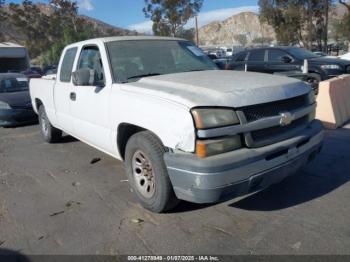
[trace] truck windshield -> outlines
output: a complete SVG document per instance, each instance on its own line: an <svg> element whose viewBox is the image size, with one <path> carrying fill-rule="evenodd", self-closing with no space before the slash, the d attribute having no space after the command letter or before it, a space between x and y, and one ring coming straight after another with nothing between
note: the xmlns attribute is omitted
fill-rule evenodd
<svg viewBox="0 0 350 262"><path fill-rule="evenodd" d="M131 40L129 41L119 41L109 42L107 46L110 58L111 65L115 79L122 83L133 82L140 80L140 78L161 75L185 72L212 70L218 70L217 66L198 48L189 42L187 41L177 41L173 40L169 41L163 40L139 40L135 41Z"/></svg>
<svg viewBox="0 0 350 262"><path fill-rule="evenodd" d="M28 80L27 78L5 78L7 79L2 79L0 82L0 93L6 93L15 92L26 91L29 89L29 85Z"/></svg>

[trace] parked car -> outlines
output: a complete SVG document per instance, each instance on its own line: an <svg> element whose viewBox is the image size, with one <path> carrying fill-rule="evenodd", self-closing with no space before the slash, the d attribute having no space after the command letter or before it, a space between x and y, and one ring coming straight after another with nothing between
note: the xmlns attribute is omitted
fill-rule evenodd
<svg viewBox="0 0 350 262"><path fill-rule="evenodd" d="M246 64L248 71L256 72L271 73L289 71L302 71L305 58L308 62L309 70L310 75L319 81L321 81L344 74L350 73L350 61L343 60L334 58L335 59L321 57L305 49L296 47L277 47L275 48L270 47L266 48L251 49L241 52L233 56L230 65L227 67L232 70L244 70Z"/></svg>
<svg viewBox="0 0 350 262"><path fill-rule="evenodd" d="M43 75L52 75L57 74L57 65L50 65L45 67L44 67L43 71Z"/></svg>
<svg viewBox="0 0 350 262"><path fill-rule="evenodd" d="M0 76L0 126L6 127L19 125L22 124L33 123L37 121L37 116L33 110L29 93L29 85L28 80L25 75L20 74L6 73L2 73Z"/></svg>
<svg viewBox="0 0 350 262"><path fill-rule="evenodd" d="M209 54L207 55L210 59L214 60L217 60L218 58L216 54Z"/></svg>
<svg viewBox="0 0 350 262"><path fill-rule="evenodd" d="M43 73L41 69L37 67L32 67L27 70L20 73L23 74L28 78L30 79L33 78L41 78L43 75Z"/></svg>
<svg viewBox="0 0 350 262"><path fill-rule="evenodd" d="M226 56L232 56L233 54L233 49L232 48L228 48L226 51Z"/></svg>
<svg viewBox="0 0 350 262"><path fill-rule="evenodd" d="M217 57L215 58L221 58L226 56L226 54L224 50L220 49L217 49L209 51L209 53L207 54L212 55Z"/></svg>
<svg viewBox="0 0 350 262"><path fill-rule="evenodd" d="M140 36L136 37L118 37L95 39L69 45L63 51L56 80L43 79L31 79L30 90L33 107L38 114L43 138L50 143L59 141L63 131L124 162L129 183L141 204L152 212L161 212L172 209L180 199L198 203L211 203L260 190L291 175L314 158L321 149L323 138L322 124L315 117L315 97L309 85L296 79L264 74L218 70L215 64L195 45L183 39Z"/></svg>
<svg viewBox="0 0 350 262"><path fill-rule="evenodd" d="M218 59L213 59L213 61L219 68L219 69L223 70L227 69L228 64L229 66L230 58L220 58Z"/></svg>
<svg viewBox="0 0 350 262"><path fill-rule="evenodd" d="M224 47L220 47L220 49L224 51L224 56L232 56L233 54L233 49L232 48Z"/></svg>

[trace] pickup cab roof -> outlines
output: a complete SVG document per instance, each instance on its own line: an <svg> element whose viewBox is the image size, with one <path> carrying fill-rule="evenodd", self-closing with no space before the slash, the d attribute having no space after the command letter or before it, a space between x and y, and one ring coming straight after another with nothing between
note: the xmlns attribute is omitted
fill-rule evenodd
<svg viewBox="0 0 350 262"><path fill-rule="evenodd" d="M179 38L169 37L146 36L120 36L116 37L113 37L97 38L79 42L72 44L66 47L69 48L84 45L94 44L101 43L105 43L117 41L130 41L149 40L155 40L174 41L187 41L187 40Z"/></svg>

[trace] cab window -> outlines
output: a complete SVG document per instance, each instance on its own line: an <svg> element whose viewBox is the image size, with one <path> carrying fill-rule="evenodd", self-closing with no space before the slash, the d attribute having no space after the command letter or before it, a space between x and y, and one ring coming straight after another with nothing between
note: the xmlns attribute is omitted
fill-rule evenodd
<svg viewBox="0 0 350 262"><path fill-rule="evenodd" d="M71 80L72 71L74 62L77 53L77 49L76 47L74 48L68 49L65 54L62 62L60 74L60 81L63 82L69 83Z"/></svg>
<svg viewBox="0 0 350 262"><path fill-rule="evenodd" d="M78 65L78 70L81 69L86 69L95 70L97 77L98 81L101 85L105 83L105 76L100 52L97 46L86 46L88 47L84 47L81 53Z"/></svg>

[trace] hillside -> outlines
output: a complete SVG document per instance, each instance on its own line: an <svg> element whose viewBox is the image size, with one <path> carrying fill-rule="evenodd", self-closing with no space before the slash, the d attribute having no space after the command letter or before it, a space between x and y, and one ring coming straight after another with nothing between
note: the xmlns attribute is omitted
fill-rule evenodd
<svg viewBox="0 0 350 262"><path fill-rule="evenodd" d="M269 38L273 40L272 42L276 42L276 36L273 28L266 24L261 25L259 18L257 14L252 12L244 12L233 16L223 21L216 21L211 23L204 26L199 30L200 44L204 46L228 45L240 45L234 38L234 36L243 34L247 36L248 44L246 45L250 45L254 39L261 38ZM340 4L336 4L330 11L329 16L330 20L329 25L330 38L332 36L331 33L333 31L332 26L334 22L338 19L342 18L347 11L345 7Z"/></svg>
<svg viewBox="0 0 350 262"><path fill-rule="evenodd" d="M90 24L99 32L101 36L106 36L135 35L139 34L135 31L132 31L110 25L97 19L82 15L78 16ZM20 34L16 28L12 25L5 21L5 22L0 24L0 33L3 33L5 37L5 41L8 41L24 45L25 40L24 36ZM51 6L44 4L37 4L37 6L43 14L49 16L54 12ZM9 10L7 6L5 6L5 12Z"/></svg>
<svg viewBox="0 0 350 262"><path fill-rule="evenodd" d="M261 25L259 19L258 15L252 12L244 12L233 16L223 21L219 21L213 22L203 27L199 30L200 41L201 45L206 45L206 46L222 44L223 45L240 45L234 38L234 36L243 34L247 36L248 44L250 44L254 39L263 37L266 38L271 38L275 41L275 34L273 28L267 25Z"/></svg>

